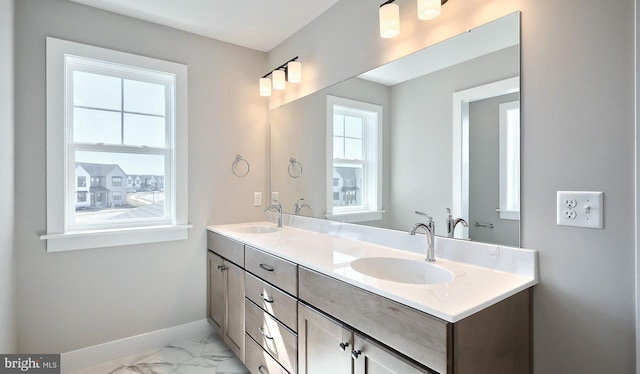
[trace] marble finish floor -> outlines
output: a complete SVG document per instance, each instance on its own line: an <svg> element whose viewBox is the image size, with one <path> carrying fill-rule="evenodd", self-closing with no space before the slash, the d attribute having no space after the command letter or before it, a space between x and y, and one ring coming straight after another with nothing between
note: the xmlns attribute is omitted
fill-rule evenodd
<svg viewBox="0 0 640 374"><path fill-rule="evenodd" d="M249 374L248 370L222 340L216 334L205 337L181 341L158 350L135 354L116 360L73 372L75 374L175 374L197 374L201 373L214 374Z"/></svg>

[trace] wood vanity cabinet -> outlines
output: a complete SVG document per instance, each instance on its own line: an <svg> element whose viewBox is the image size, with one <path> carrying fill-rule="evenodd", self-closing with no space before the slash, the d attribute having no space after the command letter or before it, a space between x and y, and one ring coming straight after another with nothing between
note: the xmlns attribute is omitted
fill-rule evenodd
<svg viewBox="0 0 640 374"><path fill-rule="evenodd" d="M226 238L220 237L213 241L209 240L209 250L207 254L207 274L208 278L207 285L207 315L209 322L232 350L240 359L244 361L244 333L245 317L244 294L245 284L244 271L241 266L219 255L217 251L223 252L236 249L238 244L242 247L241 252L242 256L244 245Z"/></svg>
<svg viewBox="0 0 640 374"><path fill-rule="evenodd" d="M455 323L450 323L389 299L300 266L299 273L299 296L300 300L356 329L352 348L365 358L360 361L354 359L354 373L427 373L432 372L462 374L531 373L531 290L523 291ZM328 336L341 336L334 330L319 327L328 325L318 323L318 318L308 318L309 312L299 308L300 358L300 366L309 369L309 365L301 360L303 356L308 357L311 349L313 358L313 347L304 343L310 340L306 335L307 331L323 332L325 341L329 341ZM414 366L412 361L430 369ZM326 349L330 351L330 344L326 343ZM314 374L309 370L300 373ZM401 352L405 359L394 351Z"/></svg>
<svg viewBox="0 0 640 374"><path fill-rule="evenodd" d="M415 364L407 359L324 314L300 302L298 308L299 324L298 328L299 334L299 374L322 374L326 373L339 374L410 374L433 373L427 369Z"/></svg>
<svg viewBox="0 0 640 374"><path fill-rule="evenodd" d="M245 246L245 298L245 325L247 353L245 364L252 374L280 373L293 374L298 373L298 344L297 321L298 265L294 263L272 255L249 246Z"/></svg>

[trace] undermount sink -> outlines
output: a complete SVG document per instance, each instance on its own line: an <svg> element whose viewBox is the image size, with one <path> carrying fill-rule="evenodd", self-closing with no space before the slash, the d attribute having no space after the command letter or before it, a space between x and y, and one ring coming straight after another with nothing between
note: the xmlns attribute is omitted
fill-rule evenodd
<svg viewBox="0 0 640 374"><path fill-rule="evenodd" d="M412 284L436 284L449 282L454 279L454 274L446 269L425 261L420 261L397 258L379 257L373 257L369 258L363 258L352 261L350 265L356 271L360 273L374 278L401 283Z"/></svg>
<svg viewBox="0 0 640 374"><path fill-rule="evenodd" d="M241 226L232 228L231 230L239 233L256 234L274 233L278 231L277 227L262 225L249 225L245 226Z"/></svg>

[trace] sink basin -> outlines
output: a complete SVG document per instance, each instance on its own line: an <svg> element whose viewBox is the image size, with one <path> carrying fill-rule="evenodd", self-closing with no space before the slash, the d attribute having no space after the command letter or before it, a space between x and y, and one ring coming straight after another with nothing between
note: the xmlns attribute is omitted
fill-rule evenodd
<svg viewBox="0 0 640 374"><path fill-rule="evenodd" d="M278 231L277 227L262 225L250 225L246 226L241 226L232 228L231 230L240 233L255 234L274 233Z"/></svg>
<svg viewBox="0 0 640 374"><path fill-rule="evenodd" d="M425 261L420 261L397 258L376 257L370 258L363 258L352 261L350 265L356 271L360 273L374 278L396 282L410 284L436 284L449 282L454 279L454 274L446 269Z"/></svg>

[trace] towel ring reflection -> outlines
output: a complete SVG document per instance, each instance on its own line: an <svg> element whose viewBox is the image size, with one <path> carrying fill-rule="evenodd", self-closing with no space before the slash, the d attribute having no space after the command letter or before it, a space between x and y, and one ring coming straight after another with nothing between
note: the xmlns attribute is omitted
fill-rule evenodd
<svg viewBox="0 0 640 374"><path fill-rule="evenodd" d="M242 157L240 154L236 155L235 160L232 165L232 171L234 175L240 178L242 178L249 174L250 169L250 165L247 160ZM245 169L246 167L246 170L242 170Z"/></svg>
<svg viewBox="0 0 640 374"><path fill-rule="evenodd" d="M291 157L289 160L288 173L292 178L298 178L302 175L303 171L303 168L301 164L295 158Z"/></svg>

